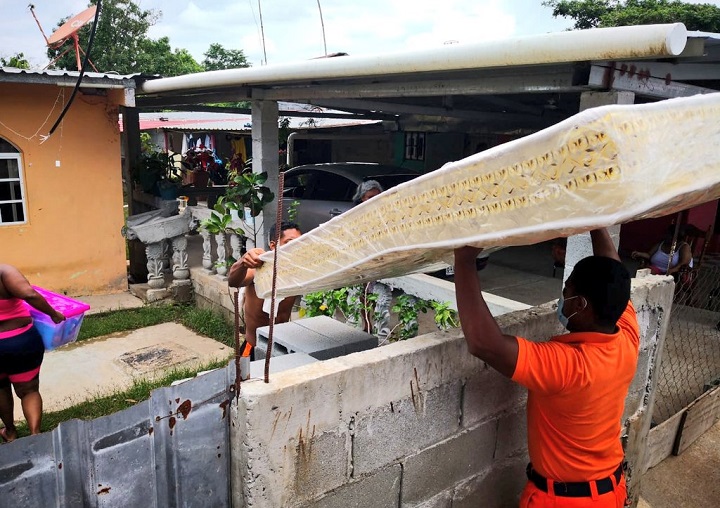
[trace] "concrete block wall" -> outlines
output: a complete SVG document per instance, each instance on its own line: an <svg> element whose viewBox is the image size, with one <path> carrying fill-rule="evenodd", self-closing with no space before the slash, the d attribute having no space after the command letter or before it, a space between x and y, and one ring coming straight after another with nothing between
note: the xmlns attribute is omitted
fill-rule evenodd
<svg viewBox="0 0 720 508"><path fill-rule="evenodd" d="M233 507L343 507L352 506L423 507L508 506L516 503L525 480L524 469L527 462L525 412L526 392L469 355L460 331L430 334L380 348L308 365L272 376L269 384L257 379L242 384L239 402L232 410L231 441ZM647 437L654 372L672 298L672 285L664 278L651 277L634 282L633 300L639 313L643 336L640 366L633 390L628 402L628 459L632 465L642 463L642 440ZM499 321L506 332L540 340L561 332L552 304L500 316Z"/></svg>

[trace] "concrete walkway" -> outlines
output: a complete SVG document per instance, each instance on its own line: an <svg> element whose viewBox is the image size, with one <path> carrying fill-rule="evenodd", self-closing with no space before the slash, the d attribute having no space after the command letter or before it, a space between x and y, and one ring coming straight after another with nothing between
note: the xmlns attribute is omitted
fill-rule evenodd
<svg viewBox="0 0 720 508"><path fill-rule="evenodd" d="M637 508L700 508L720 506L720 422L718 422L679 456L671 456L649 471L642 479L641 490L642 499Z"/></svg>
<svg viewBox="0 0 720 508"><path fill-rule="evenodd" d="M165 323L158 325L69 344L53 351L46 352L40 375L40 391L43 398L45 411L56 411L95 396L109 394L129 387L136 378L148 379L160 375L174 368L199 366L221 358L229 358L233 353L233 349L214 340L197 334L177 323ZM142 301L127 293L77 298L91 305L89 313L93 313L143 306ZM14 409L15 420L23 420L20 403L17 397Z"/></svg>

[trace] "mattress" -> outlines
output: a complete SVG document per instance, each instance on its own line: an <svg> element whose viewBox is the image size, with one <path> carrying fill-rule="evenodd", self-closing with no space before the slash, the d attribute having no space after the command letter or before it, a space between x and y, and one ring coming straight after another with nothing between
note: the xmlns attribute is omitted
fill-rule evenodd
<svg viewBox="0 0 720 508"><path fill-rule="evenodd" d="M437 170L393 188L335 218L278 249L276 291L279 298L435 269L443 262L452 264L452 249L465 245L481 246L491 250L503 246L526 245L638 219L661 216L720 198L720 94L708 94L641 105L615 105L589 109L549 128L445 165ZM261 258L267 262L256 272L255 283L259 297L271 296L273 252L267 252Z"/></svg>

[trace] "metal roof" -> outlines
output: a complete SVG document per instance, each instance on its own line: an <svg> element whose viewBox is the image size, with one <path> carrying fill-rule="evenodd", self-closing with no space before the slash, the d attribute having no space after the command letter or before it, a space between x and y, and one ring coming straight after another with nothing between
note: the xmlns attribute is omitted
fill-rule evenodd
<svg viewBox="0 0 720 508"><path fill-rule="evenodd" d="M252 116L248 114L217 113L203 112L162 112L160 113L140 113L140 130L160 129L193 132L212 131L251 132ZM378 123L380 121L360 119L355 120L330 118L317 118L311 119L300 117L294 117L280 113L281 118L286 117L290 119L289 129L300 130L304 129L313 130L330 128L347 127Z"/></svg>
<svg viewBox="0 0 720 508"><path fill-rule="evenodd" d="M56 70L32 70L20 69L12 67L0 67L0 82L22 83L33 84L48 84L60 86L75 86L79 73L78 71ZM105 73L85 72L82 79L81 87L104 88L116 88L133 89L137 86L134 77L139 75L122 75Z"/></svg>
<svg viewBox="0 0 720 508"><path fill-rule="evenodd" d="M720 35L687 31L682 24L623 27L570 31L467 44L455 44L427 50L357 57L349 56L239 69L232 69L144 81L139 84L137 104L140 109L159 109L190 108L194 105L255 99L300 102L357 114L382 116L422 128L430 122L438 129L514 131L540 129L559 122L578 112L581 94L588 91L627 91L635 93L635 103L720 91Z"/></svg>

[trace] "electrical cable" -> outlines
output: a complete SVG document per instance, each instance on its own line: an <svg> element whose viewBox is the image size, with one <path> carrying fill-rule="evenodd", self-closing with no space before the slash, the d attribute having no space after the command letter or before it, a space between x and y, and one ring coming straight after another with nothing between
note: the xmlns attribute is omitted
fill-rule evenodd
<svg viewBox="0 0 720 508"><path fill-rule="evenodd" d="M77 92L79 89L88 63L97 27L101 8L101 0L97 0L97 8L86 51L85 50L84 60L74 89L67 103L47 135L41 137L41 143L45 142L54 132L64 117L73 102Z"/></svg>

